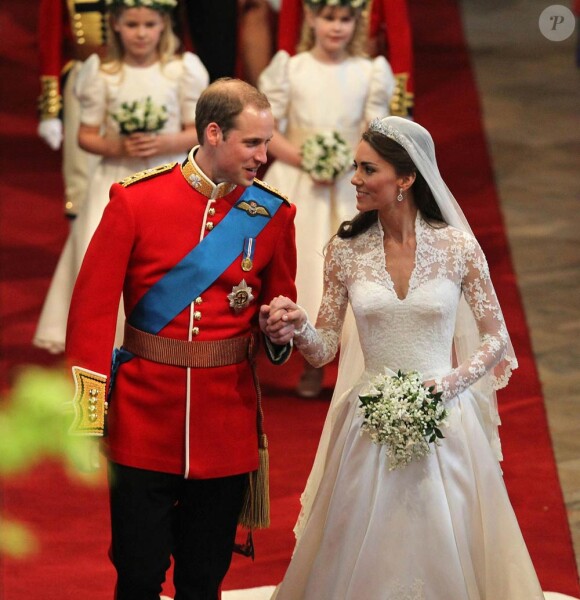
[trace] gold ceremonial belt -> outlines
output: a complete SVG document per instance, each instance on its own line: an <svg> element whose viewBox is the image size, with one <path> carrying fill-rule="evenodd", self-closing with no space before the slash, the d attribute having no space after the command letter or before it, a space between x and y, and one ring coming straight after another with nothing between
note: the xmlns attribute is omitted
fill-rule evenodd
<svg viewBox="0 0 580 600"><path fill-rule="evenodd" d="M228 339L212 341L197 341L193 342L169 338L151 334L137 329L126 323L125 328L123 346L126 350L137 356L151 361L174 366L197 368L219 367L239 363L247 359L252 358L255 344L254 337L250 335Z"/></svg>

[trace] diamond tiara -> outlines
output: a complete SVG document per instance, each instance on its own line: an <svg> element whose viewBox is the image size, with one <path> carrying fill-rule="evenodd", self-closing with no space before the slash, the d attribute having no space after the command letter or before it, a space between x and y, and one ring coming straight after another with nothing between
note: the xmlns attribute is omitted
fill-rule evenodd
<svg viewBox="0 0 580 600"><path fill-rule="evenodd" d="M369 126L369 130L377 132L393 140L406 149L408 149L408 142L402 135L399 131L389 124L385 124L382 119L376 118L370 122Z"/></svg>

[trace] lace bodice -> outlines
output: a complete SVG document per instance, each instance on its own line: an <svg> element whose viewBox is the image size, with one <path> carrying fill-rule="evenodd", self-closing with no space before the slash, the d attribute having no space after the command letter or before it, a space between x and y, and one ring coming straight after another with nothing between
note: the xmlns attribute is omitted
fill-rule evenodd
<svg viewBox="0 0 580 600"><path fill-rule="evenodd" d="M507 330L491 280L487 263L481 248L473 236L450 226L439 228L430 227L418 214L416 222L416 255L407 295L404 299L398 298L386 267L382 230L378 222L365 232L351 239L334 238L328 245L325 263L325 289L315 329L310 323L295 337L295 343L309 362L318 367L332 360L337 352L347 305L350 301L355 317L367 372L377 372L384 368L420 371L426 379L435 379L445 398L453 397L478 380L503 358L506 346ZM477 323L481 343L469 359L458 365L452 363L453 338L456 314L462 292L465 296Z"/></svg>

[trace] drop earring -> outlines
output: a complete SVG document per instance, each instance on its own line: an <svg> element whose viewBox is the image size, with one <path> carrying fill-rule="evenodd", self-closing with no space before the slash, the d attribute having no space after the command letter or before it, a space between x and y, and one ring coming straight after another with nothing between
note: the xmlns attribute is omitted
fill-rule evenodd
<svg viewBox="0 0 580 600"><path fill-rule="evenodd" d="M399 192L397 196L397 200L398 202L402 202L404 200L403 189L404 188L399 188Z"/></svg>

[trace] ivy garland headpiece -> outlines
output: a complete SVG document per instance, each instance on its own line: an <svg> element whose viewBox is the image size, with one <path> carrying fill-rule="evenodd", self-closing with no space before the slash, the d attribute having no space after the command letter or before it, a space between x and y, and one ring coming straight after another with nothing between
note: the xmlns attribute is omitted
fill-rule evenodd
<svg viewBox="0 0 580 600"><path fill-rule="evenodd" d="M368 2L368 0L304 0L307 7L316 9L324 7L341 8L345 7L357 10L361 10L365 9Z"/></svg>
<svg viewBox="0 0 580 600"><path fill-rule="evenodd" d="M147 8L158 11L163 11L168 12L177 6L177 0L106 0L107 7L110 8L141 8L139 7Z"/></svg>

